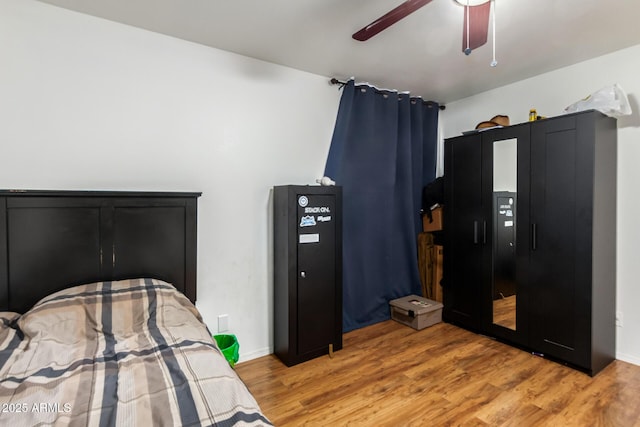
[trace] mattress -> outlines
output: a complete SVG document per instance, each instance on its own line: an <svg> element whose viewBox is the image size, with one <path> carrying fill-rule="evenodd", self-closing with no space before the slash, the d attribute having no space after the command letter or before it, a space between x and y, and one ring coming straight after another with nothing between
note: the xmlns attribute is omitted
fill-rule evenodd
<svg viewBox="0 0 640 427"><path fill-rule="evenodd" d="M47 425L96 426L182 426L271 425L246 387L217 347L195 306L169 283L153 279L134 279L121 281L92 283L67 289L45 297L24 314L0 312L0 417L3 425L20 426Z"/></svg>

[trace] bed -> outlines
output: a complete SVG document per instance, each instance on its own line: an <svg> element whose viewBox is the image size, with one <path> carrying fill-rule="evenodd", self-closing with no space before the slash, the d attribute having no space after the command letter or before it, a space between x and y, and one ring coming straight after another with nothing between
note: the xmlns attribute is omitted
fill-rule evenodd
<svg viewBox="0 0 640 427"><path fill-rule="evenodd" d="M0 191L0 420L3 425L20 426L45 425L110 426L130 426L271 425L244 384L220 352L195 306L196 212L198 193L82 192Z"/></svg>

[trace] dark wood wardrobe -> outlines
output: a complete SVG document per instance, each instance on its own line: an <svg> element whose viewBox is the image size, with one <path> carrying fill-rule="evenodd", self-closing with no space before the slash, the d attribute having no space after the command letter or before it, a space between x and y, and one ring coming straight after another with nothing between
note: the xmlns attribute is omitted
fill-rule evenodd
<svg viewBox="0 0 640 427"><path fill-rule="evenodd" d="M616 231L616 120L594 110L449 138L445 142L445 245L444 249L443 320L496 338L595 375L615 358Z"/></svg>

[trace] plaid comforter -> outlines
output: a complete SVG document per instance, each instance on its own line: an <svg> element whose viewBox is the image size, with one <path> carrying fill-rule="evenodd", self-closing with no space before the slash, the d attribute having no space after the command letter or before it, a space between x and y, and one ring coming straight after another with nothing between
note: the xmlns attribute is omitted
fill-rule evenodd
<svg viewBox="0 0 640 427"><path fill-rule="evenodd" d="M70 288L48 296L23 315L5 312L0 313L0 424L14 427L40 425L102 426L183 426L270 425L269 421L262 415L256 401L217 348L198 312L188 299L167 283L150 279L137 279L114 282L102 282Z"/></svg>

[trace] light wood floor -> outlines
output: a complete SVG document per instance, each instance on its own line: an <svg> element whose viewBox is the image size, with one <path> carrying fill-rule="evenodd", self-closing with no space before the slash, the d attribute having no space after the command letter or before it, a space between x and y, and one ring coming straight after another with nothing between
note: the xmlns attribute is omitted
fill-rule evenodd
<svg viewBox="0 0 640 427"><path fill-rule="evenodd" d="M418 331L391 320L345 334L343 349L334 353L333 359L325 356L288 368L272 355L237 364L236 370L253 394L267 417L277 426L342 426L346 425L387 426L640 426L640 367L619 361L614 362L593 378L567 367L445 323Z"/></svg>
<svg viewBox="0 0 640 427"><path fill-rule="evenodd" d="M493 323L515 330L516 328L516 295L512 295L507 297L498 299L493 301Z"/></svg>

